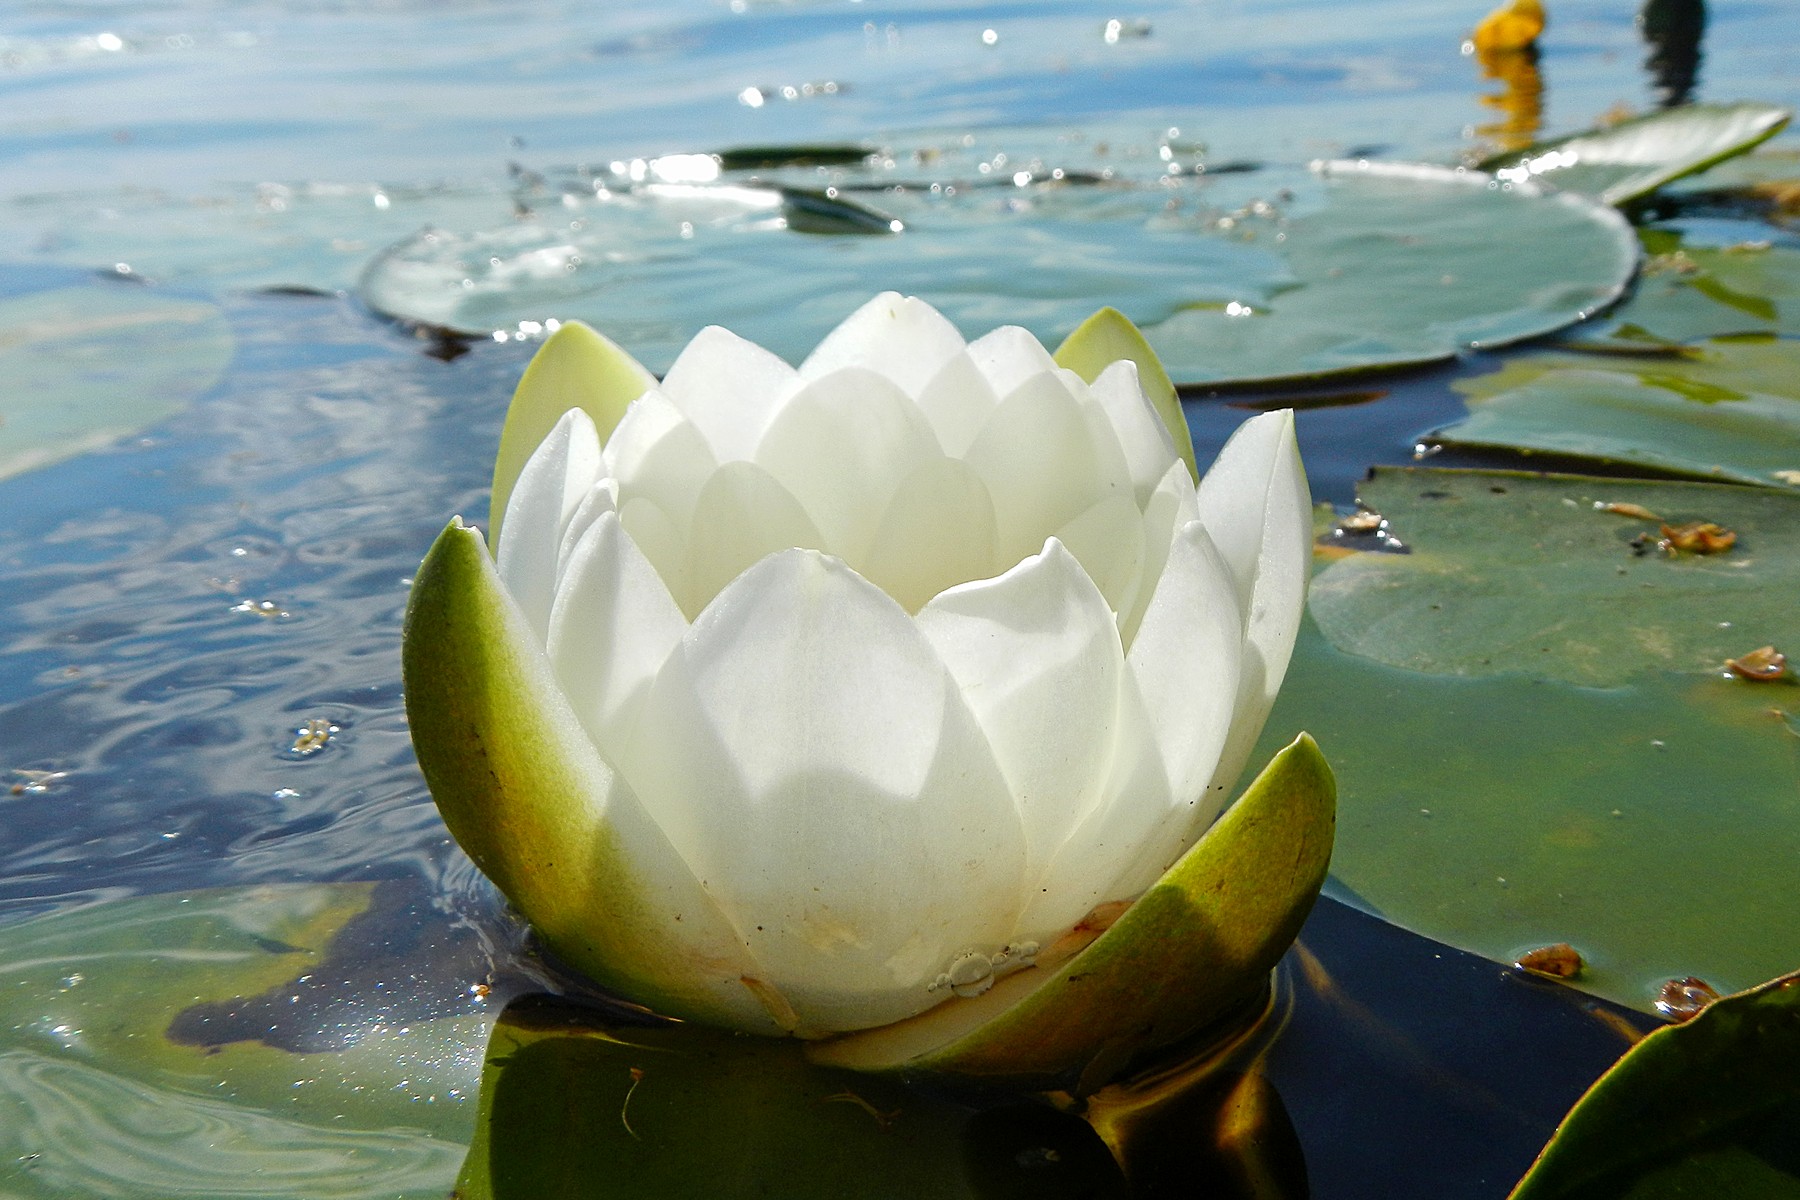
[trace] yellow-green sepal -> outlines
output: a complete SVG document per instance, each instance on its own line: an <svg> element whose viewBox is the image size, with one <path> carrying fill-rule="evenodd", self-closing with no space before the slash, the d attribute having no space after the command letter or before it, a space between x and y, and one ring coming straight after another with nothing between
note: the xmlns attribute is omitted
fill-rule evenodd
<svg viewBox="0 0 1800 1200"><path fill-rule="evenodd" d="M602 985L667 1015L764 1033L780 1033L729 957L734 936L717 934L721 920L623 781L600 754L578 721L525 617L508 594L479 531L454 519L437 538L414 579L401 654L407 715L419 764L448 829L472 860L530 922L544 943L573 968ZM694 949L707 935L725 947L709 954ZM685 941L670 932L670 921L684 918Z"/></svg>
<svg viewBox="0 0 1800 1200"><path fill-rule="evenodd" d="M632 401L657 384L655 377L624 349L579 321L564 322L546 339L529 364L512 398L502 431L493 477L490 523L496 546L502 518L511 492L528 459L566 411L579 407L589 414L603 445Z"/></svg>
<svg viewBox="0 0 1800 1200"><path fill-rule="evenodd" d="M1303 734L1278 754L1210 830L1097 940L1059 966L1023 970L1002 980L981 997L952 1000L909 1021L810 1045L808 1054L817 1062L856 1069L946 1072L1042 1087L1094 1084L1142 1053L1178 1041L1252 1003L1268 985L1269 974L1296 936L1326 877L1335 828L1335 783L1330 769L1311 736Z"/></svg>
<svg viewBox="0 0 1800 1200"><path fill-rule="evenodd" d="M1190 432L1175 387L1157 355L1134 323L1115 309L1106 306L1092 315L1060 345L1053 355L1056 364L1072 371L1091 384L1109 364L1127 358L1137 365L1140 385L1169 431L1177 452L1197 483L1200 478Z"/></svg>

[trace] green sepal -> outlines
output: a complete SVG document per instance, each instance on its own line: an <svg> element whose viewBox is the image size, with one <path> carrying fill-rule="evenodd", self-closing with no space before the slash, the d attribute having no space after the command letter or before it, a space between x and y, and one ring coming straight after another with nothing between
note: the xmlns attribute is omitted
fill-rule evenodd
<svg viewBox="0 0 1800 1200"><path fill-rule="evenodd" d="M1070 369L1090 384L1112 363L1127 358L1137 365L1140 385L1169 431L1175 447L1197 484L1200 477L1190 433L1177 391L1159 358L1134 323L1114 308L1108 307L1098 310L1064 340L1052 356L1059 367Z"/></svg>
<svg viewBox="0 0 1800 1200"><path fill-rule="evenodd" d="M1097 940L1059 966L1017 972L977 998L953 1000L909 1021L809 1045L809 1055L817 1062L869 1071L912 1070L948 1072L1041 1087L1095 1084L1142 1053L1176 1042L1254 1002L1267 986L1270 972L1295 938L1327 874L1335 826L1335 783L1316 742L1304 734L1278 754L1210 830Z"/></svg>
<svg viewBox="0 0 1800 1200"><path fill-rule="evenodd" d="M632 401L657 384L655 377L624 349L579 321L564 322L540 347L525 371L511 401L503 427L494 469L490 515L493 544L497 546L501 522L510 493L530 456L567 410L581 408L591 417L603 445Z"/></svg>
<svg viewBox="0 0 1800 1200"><path fill-rule="evenodd" d="M661 899L627 844L621 826L642 812L579 724L526 620L506 591L480 533L457 518L439 535L415 577L407 613L402 652L406 707L417 759L445 823L469 857L531 923L543 941L570 966L610 989L668 1015L772 1033L780 1033L729 971L725 979L694 969L681 949L670 945Z"/></svg>

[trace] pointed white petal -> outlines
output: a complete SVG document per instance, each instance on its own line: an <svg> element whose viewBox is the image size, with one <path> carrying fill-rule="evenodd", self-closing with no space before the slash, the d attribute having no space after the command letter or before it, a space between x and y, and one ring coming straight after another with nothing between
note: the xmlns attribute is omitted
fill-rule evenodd
<svg viewBox="0 0 1800 1200"><path fill-rule="evenodd" d="M1042 941L1063 931L1100 903L1131 900L1163 874L1215 817L1226 797L1208 788L1226 734L1238 686L1240 644L1235 600L1229 574L1199 522L1192 522L1175 538L1166 567L1131 650L1118 693L1118 733L1111 772L1098 805L1076 829L1043 876L1018 935Z"/></svg>
<svg viewBox="0 0 1800 1200"><path fill-rule="evenodd" d="M1012 926L1020 905L1023 834L1005 782L954 681L915 624L891 599L834 559L809 551L790 551L761 561L717 598L698 620L653 686L624 771L705 887L740 930L771 981L796 1008L805 1033L872 1026L922 1011L944 997L929 986L965 950L994 954Z"/></svg>
<svg viewBox="0 0 1800 1200"><path fill-rule="evenodd" d="M953 324L925 301L887 291L873 298L834 329L800 366L800 374L807 379L817 379L846 367L861 367L887 377L910 397L917 397L928 382L953 357L964 352L964 340Z"/></svg>
<svg viewBox="0 0 1800 1200"><path fill-rule="evenodd" d="M822 548L824 540L799 501L765 469L750 461L731 461L720 467L702 488L687 540L689 555L684 591L675 596L691 621L733 580L764 557L792 547Z"/></svg>
<svg viewBox="0 0 1800 1200"><path fill-rule="evenodd" d="M616 512L616 498L612 479L602 478L594 483L580 501L565 526L558 547L555 572L556 588L560 590L570 559L581 540L592 526L603 515Z"/></svg>
<svg viewBox="0 0 1800 1200"><path fill-rule="evenodd" d="M976 472L958 460L939 457L927 459L898 484L858 572L898 601L905 610L916 613L927 601L950 586L993 576L1000 568L995 556L995 522L993 501Z"/></svg>
<svg viewBox="0 0 1800 1200"><path fill-rule="evenodd" d="M848 367L808 381L775 415L753 457L799 501L825 541L814 545L860 568L888 503L902 479L930 458L941 457L935 436L914 403L887 377L861 367Z"/></svg>
<svg viewBox="0 0 1800 1200"><path fill-rule="evenodd" d="M1102 593L1108 606L1116 613L1130 613L1146 576L1142 573L1146 554L1144 519L1132 497L1115 493L1097 502L1058 529L1055 535L1077 560Z"/></svg>
<svg viewBox="0 0 1800 1200"><path fill-rule="evenodd" d="M968 354L987 379L995 395L1005 397L1033 376L1055 371L1056 365L1050 354L1034 336L1024 329L1016 326L1002 326L968 344Z"/></svg>
<svg viewBox="0 0 1800 1200"><path fill-rule="evenodd" d="M997 550L1002 561L1010 564L1036 552L1046 538L1107 495L1132 496L1132 487L1124 456L1092 399L1072 393L1062 372L1050 371L1031 376L1003 398L964 459L982 477L994 499L999 540Z"/></svg>
<svg viewBox="0 0 1800 1200"><path fill-rule="evenodd" d="M689 592L689 542L685 523L678 525L672 517L655 502L643 497L625 498L618 508L623 530L649 561L679 606Z"/></svg>
<svg viewBox="0 0 1800 1200"><path fill-rule="evenodd" d="M1129 360L1120 360L1105 369L1090 386L1090 392L1105 412L1117 436L1130 468L1139 506L1146 504L1171 464L1180 460L1168 429L1140 386L1137 365Z"/></svg>
<svg viewBox="0 0 1800 1200"><path fill-rule="evenodd" d="M1132 645L1154 589L1154 581L1159 580L1166 563L1170 545L1179 530L1199 517L1194 480L1185 463L1178 460L1167 471L1144 507L1143 523L1145 552L1142 573L1143 581L1129 613L1121 613L1120 628L1122 640L1127 649Z"/></svg>
<svg viewBox="0 0 1800 1200"><path fill-rule="evenodd" d="M651 499L681 527L688 523L701 486L718 466L711 449L695 425L659 390L644 393L627 411L602 451L607 474L618 481L618 495L622 503L636 496Z"/></svg>
<svg viewBox="0 0 1800 1200"><path fill-rule="evenodd" d="M1208 823L1225 801L1223 794L1207 794L1233 719L1242 668L1242 624L1230 573L1200 521L1185 526L1171 542L1167 562L1127 657L1128 671L1136 682L1152 726L1173 801L1178 805L1199 804L1197 820Z"/></svg>
<svg viewBox="0 0 1800 1200"><path fill-rule="evenodd" d="M697 426L719 462L749 458L775 410L798 385L798 376L789 365L770 352L720 327L708 326L695 336L671 365L660 390Z"/></svg>
<svg viewBox="0 0 1800 1200"><path fill-rule="evenodd" d="M1229 788L1241 772L1285 675L1304 609L1311 564L1311 499L1295 437L1293 412L1284 410L1255 417L1236 430L1199 486L1198 501L1202 520L1232 571L1245 619L1245 648L1243 678L1233 729L1221 759L1219 789Z"/></svg>
<svg viewBox="0 0 1800 1200"><path fill-rule="evenodd" d="M738 936L613 767L598 753L564 698L541 643L508 595L477 532L452 524L421 565L409 605L404 655L408 715L420 762L444 818L461 845L564 959L605 985L668 1013L766 1034L782 1031L742 980L762 975Z"/></svg>
<svg viewBox="0 0 1800 1200"><path fill-rule="evenodd" d="M638 706L652 681L689 626L655 569L625 532L617 515L609 512L600 517L572 551L551 615L546 648L561 687L580 721L603 754L628 741Z"/></svg>
<svg viewBox="0 0 1800 1200"><path fill-rule="evenodd" d="M915 619L948 667L990 743L1020 809L1027 847L1027 879L1035 878L1098 799L1112 756L1123 657L1111 609L1080 563L1053 537L1040 551L997 578L960 586L935 597Z"/></svg>
<svg viewBox="0 0 1800 1200"><path fill-rule="evenodd" d="M593 422L582 409L570 409L560 419L527 460L509 497L497 558L500 575L541 642L546 633L555 587L559 548L568 523L600 475L600 446Z"/></svg>
<svg viewBox="0 0 1800 1200"><path fill-rule="evenodd" d="M966 350L950 358L919 392L917 403L936 433L941 449L951 458L961 458L984 426L999 400L992 387Z"/></svg>

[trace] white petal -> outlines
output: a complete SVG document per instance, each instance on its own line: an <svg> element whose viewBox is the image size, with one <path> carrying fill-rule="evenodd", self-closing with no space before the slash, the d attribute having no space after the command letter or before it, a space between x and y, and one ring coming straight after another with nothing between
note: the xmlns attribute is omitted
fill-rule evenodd
<svg viewBox="0 0 1800 1200"><path fill-rule="evenodd" d="M769 426L753 457L798 500L825 541L812 544L860 568L889 501L902 480L927 459L941 457L936 438L917 407L889 378L861 367L849 367L811 380L787 402Z"/></svg>
<svg viewBox="0 0 1800 1200"><path fill-rule="evenodd" d="M749 458L775 410L798 385L798 376L789 365L770 352L720 327L710 326L702 330L683 350L662 381L661 391L699 428L719 462Z"/></svg>
<svg viewBox="0 0 1800 1200"><path fill-rule="evenodd" d="M703 885L731 918L772 982L799 1011L803 1033L881 1025L923 1010L944 997L928 986L964 950L994 954L1013 925L1020 903L1023 835L1006 786L984 739L934 650L900 606L834 559L798 550L761 561L718 598L699 619L654 684L624 770Z"/></svg>
<svg viewBox="0 0 1800 1200"><path fill-rule="evenodd" d="M950 586L993 576L1000 568L996 561L994 506L986 488L974 471L958 460L938 457L923 462L897 486L858 572L893 597L909 612L917 612L927 601Z"/></svg>
<svg viewBox="0 0 1800 1200"><path fill-rule="evenodd" d="M1140 387L1137 365L1129 360L1119 360L1104 370L1090 386L1090 393L1105 412L1117 436L1131 471L1138 504L1144 506L1172 463L1179 459L1168 429Z"/></svg>
<svg viewBox="0 0 1800 1200"><path fill-rule="evenodd" d="M1038 875L1100 795L1112 754L1123 656L1110 607L1079 562L1053 537L1038 555L1031 556L1000 577L957 587L936 597L919 612L916 621L946 663L990 743L1020 811L1025 831L1028 880Z"/></svg>
<svg viewBox="0 0 1800 1200"><path fill-rule="evenodd" d="M687 540L689 555L684 591L676 597L690 620L696 617L722 589L755 563L769 555L793 547L822 548L824 540L799 501L765 469L753 462L731 461L714 473L701 491Z"/></svg>
<svg viewBox="0 0 1800 1200"><path fill-rule="evenodd" d="M1002 326L968 344L968 353L988 381L995 395L1005 397L1032 376L1055 371L1056 366L1050 354L1034 336L1024 329L1016 326Z"/></svg>
<svg viewBox="0 0 1800 1200"><path fill-rule="evenodd" d="M1293 412L1284 410L1254 417L1233 434L1199 485L1198 500L1201 518L1232 572L1245 619L1244 667L1236 719L1221 759L1219 789L1230 788L1243 768L1284 677L1304 609L1311 564L1311 498L1295 438Z"/></svg>
<svg viewBox="0 0 1800 1200"><path fill-rule="evenodd" d="M573 549L550 618L547 648L556 675L578 718L603 753L628 741L633 719L649 685L689 626L655 569L624 530L617 515L609 512L600 517Z"/></svg>
<svg viewBox="0 0 1800 1200"><path fill-rule="evenodd" d="M559 548L565 528L599 476L601 465L600 444L591 418L579 408L567 411L528 459L510 494L496 557L501 577L541 642L546 634L555 587Z"/></svg>
<svg viewBox="0 0 1800 1200"><path fill-rule="evenodd" d="M1174 804L1199 804L1196 819L1204 824L1223 807L1223 795L1205 795L1232 723L1242 668L1242 625L1231 575L1200 521L1185 526L1171 542L1167 562L1127 657L1128 671L1136 682L1152 727Z"/></svg>
<svg viewBox="0 0 1800 1200"><path fill-rule="evenodd" d="M1132 645L1153 592L1154 581L1159 579L1166 564L1169 546L1179 530L1199 517L1194 481L1185 464L1178 459L1168 469L1145 505L1143 519L1145 552L1142 573L1143 583L1129 613L1121 613L1120 627L1122 640L1127 649Z"/></svg>
<svg viewBox="0 0 1800 1200"><path fill-rule="evenodd" d="M1188 829L1187 815L1173 801L1148 714L1135 679L1125 671L1116 694L1116 736L1111 767L1098 802L1081 819L1039 877L1014 937L1047 945L1102 903L1133 900L1144 886L1135 880L1152 862L1163 862L1172 846L1181 846Z"/></svg>
<svg viewBox="0 0 1800 1200"><path fill-rule="evenodd" d="M686 522L679 524L655 502L641 496L625 499L618 507L623 530L649 561L679 606L690 592L689 565L690 557Z"/></svg>
<svg viewBox="0 0 1800 1200"><path fill-rule="evenodd" d="M606 473L618 481L618 496L622 503L636 496L651 499L681 527L688 524L700 489L717 465L714 455L698 428L660 391L651 390L632 403L603 449Z"/></svg>
<svg viewBox="0 0 1800 1200"><path fill-rule="evenodd" d="M941 448L948 457L961 458L984 426L999 400L994 390L966 350L948 359L919 393L917 403L936 433Z"/></svg>
<svg viewBox="0 0 1800 1200"><path fill-rule="evenodd" d="M1132 497L1115 493L1100 500L1059 528L1055 535L1076 559L1102 593L1108 606L1116 613L1131 612L1144 579L1143 570L1146 555L1144 519Z"/></svg>
<svg viewBox="0 0 1800 1200"><path fill-rule="evenodd" d="M581 540L601 516L616 512L617 507L613 481L603 477L593 484L578 504L565 526L559 542L555 575L556 589L560 590L570 560Z"/></svg>
<svg viewBox="0 0 1800 1200"><path fill-rule="evenodd" d="M953 324L925 301L887 291L868 301L827 336L799 367L802 377L813 380L845 367L862 367L887 377L910 397L917 397L929 381L953 357L964 352L964 340Z"/></svg>
<svg viewBox="0 0 1800 1200"><path fill-rule="evenodd" d="M1003 562L1012 563L1036 552L1046 538L1110 493L1130 497L1133 489L1123 455L1096 405L1084 395L1073 394L1062 372L1050 371L1030 377L1004 397L964 458L980 474L994 499L999 539L997 550Z"/></svg>

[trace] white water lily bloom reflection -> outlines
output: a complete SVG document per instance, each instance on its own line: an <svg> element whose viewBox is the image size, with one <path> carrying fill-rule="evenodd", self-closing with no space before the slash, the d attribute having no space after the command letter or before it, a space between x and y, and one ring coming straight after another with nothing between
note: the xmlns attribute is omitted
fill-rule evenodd
<svg viewBox="0 0 1800 1200"><path fill-rule="evenodd" d="M496 567L548 669L532 665L539 724L576 723L593 750L568 767L582 801L556 819L568 845L533 871L606 871L607 911L535 913L522 865L485 866L552 941L679 1014L750 1030L816 1036L898 1022L1026 963L1103 903L1131 899L1155 881L1213 821L1240 772L1284 673L1304 603L1311 507L1288 412L1252 418L1197 486L1129 360L1085 383L1020 328L1001 328L969 344L927 303L884 293L841 324L798 369L721 328L705 329L603 439L586 412L572 407L534 450L501 504ZM605 929L606 948L580 947L582 919ZM592 842L610 847L600 869L579 864Z"/></svg>

